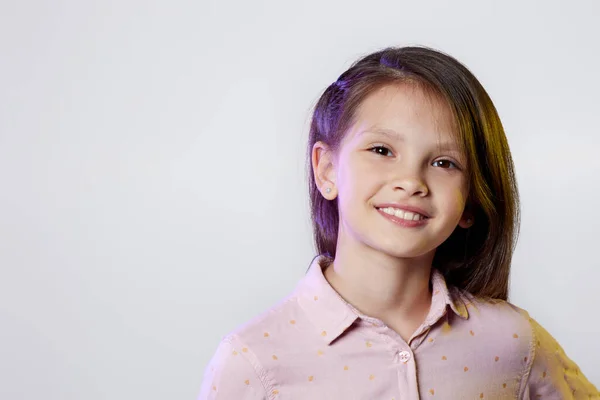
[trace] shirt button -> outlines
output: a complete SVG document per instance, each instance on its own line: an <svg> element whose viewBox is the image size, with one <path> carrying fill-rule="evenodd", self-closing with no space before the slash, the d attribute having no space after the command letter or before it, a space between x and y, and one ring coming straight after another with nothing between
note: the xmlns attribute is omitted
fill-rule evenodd
<svg viewBox="0 0 600 400"><path fill-rule="evenodd" d="M402 363L406 363L410 360L411 356L409 352L405 351L400 351L398 354L400 361L404 362Z"/></svg>

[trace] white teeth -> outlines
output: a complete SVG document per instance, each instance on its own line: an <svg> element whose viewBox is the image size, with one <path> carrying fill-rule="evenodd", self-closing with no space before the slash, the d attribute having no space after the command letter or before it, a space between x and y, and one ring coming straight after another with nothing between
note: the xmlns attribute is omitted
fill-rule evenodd
<svg viewBox="0 0 600 400"><path fill-rule="evenodd" d="M407 220L411 220L416 221L424 219L424 218L421 214L401 210L390 207L386 207L388 208L381 208L382 211L390 215L393 215L399 218Z"/></svg>

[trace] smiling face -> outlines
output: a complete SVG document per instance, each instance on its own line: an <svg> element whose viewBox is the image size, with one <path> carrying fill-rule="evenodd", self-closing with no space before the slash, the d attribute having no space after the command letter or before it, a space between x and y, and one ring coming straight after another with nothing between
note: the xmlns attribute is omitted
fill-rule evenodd
<svg viewBox="0 0 600 400"><path fill-rule="evenodd" d="M313 148L313 165L318 187L327 199L332 200L338 197L339 221L338 242L351 243L371 248L399 258L432 257L436 248L448 238L458 225L468 228L467 215L464 211L468 190L466 160L456 144L453 132L452 116L446 104L435 96L427 93L414 84L405 83L384 86L367 97L358 109L354 123L347 132L336 155L326 151L327 147L318 141ZM385 204L408 208L417 208L427 217L417 222L404 222L403 217L418 220L423 217L396 212L396 219L387 217L381 206ZM332 189L329 194L325 191L328 187Z"/></svg>

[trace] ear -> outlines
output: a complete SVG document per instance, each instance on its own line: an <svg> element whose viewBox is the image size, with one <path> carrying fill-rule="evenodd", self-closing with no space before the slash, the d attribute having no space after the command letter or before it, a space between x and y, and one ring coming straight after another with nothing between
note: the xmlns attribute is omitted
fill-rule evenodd
<svg viewBox="0 0 600 400"><path fill-rule="evenodd" d="M316 185L325 199L330 200L335 199L337 195L336 178L336 174L334 164L334 154L325 143L318 141L313 145L312 152L312 163L313 173Z"/></svg>
<svg viewBox="0 0 600 400"><path fill-rule="evenodd" d="M470 209L469 207L465 207L465 210L462 215L458 225L462 228L466 229L471 227L474 223L474 217L473 213Z"/></svg>

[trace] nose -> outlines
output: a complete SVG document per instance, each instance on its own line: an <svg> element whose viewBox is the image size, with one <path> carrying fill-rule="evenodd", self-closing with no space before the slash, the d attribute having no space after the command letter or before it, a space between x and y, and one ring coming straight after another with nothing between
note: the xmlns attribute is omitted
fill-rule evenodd
<svg viewBox="0 0 600 400"><path fill-rule="evenodd" d="M399 190L405 192L407 196L416 196L423 197L428 194L428 187L419 176L415 175L410 175L398 180L395 185L395 190Z"/></svg>

